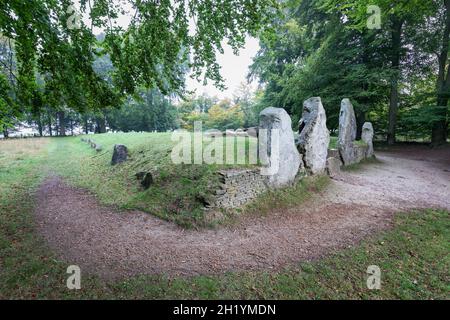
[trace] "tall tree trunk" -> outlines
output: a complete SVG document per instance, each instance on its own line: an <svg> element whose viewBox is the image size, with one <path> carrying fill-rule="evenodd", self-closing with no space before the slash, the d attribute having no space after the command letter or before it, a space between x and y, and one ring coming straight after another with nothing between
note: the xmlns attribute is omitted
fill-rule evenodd
<svg viewBox="0 0 450 320"><path fill-rule="evenodd" d="M85 134L88 134L89 132L89 128L88 117L86 116L84 120L84 124Z"/></svg>
<svg viewBox="0 0 450 320"><path fill-rule="evenodd" d="M51 117L50 112L47 112L47 118L48 122L49 134L51 136L53 136L52 125Z"/></svg>
<svg viewBox="0 0 450 320"><path fill-rule="evenodd" d="M59 126L59 135L62 136L66 136L65 119L65 115L64 111L59 111L57 114Z"/></svg>
<svg viewBox="0 0 450 320"><path fill-rule="evenodd" d="M433 124L432 131L432 145L437 146L446 143L447 139L447 132L448 128L447 113L450 89L450 71L447 67L450 36L450 0L445 0L445 25L443 34L442 45L439 57L439 68L437 84L437 107L443 107L438 109L438 115L441 119Z"/></svg>
<svg viewBox="0 0 450 320"><path fill-rule="evenodd" d="M402 20L395 16L391 17L392 26L391 39L392 43L391 54L391 65L393 74L391 80L390 96L389 115L388 131L387 138L387 143L390 145L394 144L396 140L396 127L397 117L399 102L399 93L398 86L400 75L401 42L402 34L403 20Z"/></svg>
<svg viewBox="0 0 450 320"><path fill-rule="evenodd" d="M103 115L98 117L97 116L96 121L97 125L96 132L99 133L106 133L106 120L104 116Z"/></svg>
<svg viewBox="0 0 450 320"><path fill-rule="evenodd" d="M43 135L43 130L42 117L40 111L37 116L37 119L36 123L37 121L39 136L42 137Z"/></svg>
<svg viewBox="0 0 450 320"><path fill-rule="evenodd" d="M361 138L362 132L362 128L365 122L366 116L365 112L356 112L357 131L356 134L356 140L360 140Z"/></svg>
<svg viewBox="0 0 450 320"><path fill-rule="evenodd" d="M9 133L7 128L6 127L3 131L4 138L7 139L9 137Z"/></svg>
<svg viewBox="0 0 450 320"><path fill-rule="evenodd" d="M70 119L70 125L71 133L72 137L74 134L74 128L73 121L74 120Z"/></svg>

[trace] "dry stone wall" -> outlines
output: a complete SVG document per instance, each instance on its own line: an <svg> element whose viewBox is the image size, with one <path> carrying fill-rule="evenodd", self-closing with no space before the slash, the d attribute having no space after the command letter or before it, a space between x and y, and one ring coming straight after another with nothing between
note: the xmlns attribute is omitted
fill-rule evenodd
<svg viewBox="0 0 450 320"><path fill-rule="evenodd" d="M220 183L219 187L215 192L214 199L211 204L212 207L227 208L237 208L256 198L260 194L268 190L266 177L260 174L260 168L256 169L234 169L218 172Z"/></svg>

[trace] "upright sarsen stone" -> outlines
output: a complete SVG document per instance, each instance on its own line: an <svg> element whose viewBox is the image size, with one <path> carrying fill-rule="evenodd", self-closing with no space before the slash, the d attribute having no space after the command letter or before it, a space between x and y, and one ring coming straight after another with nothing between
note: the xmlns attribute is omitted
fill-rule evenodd
<svg viewBox="0 0 450 320"><path fill-rule="evenodd" d="M329 144L330 140L330 135L326 125L326 114L323 106L320 97L314 97L304 101L303 108L302 117L299 123L299 129L298 148L303 157L303 161L306 169L309 173L314 174L322 173L325 170Z"/></svg>
<svg viewBox="0 0 450 320"><path fill-rule="evenodd" d="M373 145L373 141L374 131L371 122L365 122L363 125L361 138L367 145L366 157L372 157L374 153Z"/></svg>
<svg viewBox="0 0 450 320"><path fill-rule="evenodd" d="M111 165L115 165L126 161L128 156L128 150L126 146L125 145L117 144L114 147L113 154L112 158Z"/></svg>
<svg viewBox="0 0 450 320"><path fill-rule="evenodd" d="M292 125L291 118L284 109L270 107L265 109L260 113L259 136L259 148L261 160L265 166L264 174L267 175L267 181L269 186L276 187L280 187L293 182L298 172L301 161L300 156L296 148L294 140L294 136L291 125Z"/></svg>
<svg viewBox="0 0 450 320"><path fill-rule="evenodd" d="M342 99L339 118L339 128L338 147L341 157L345 166L354 163L355 163L354 145L354 141L356 138L356 119L353 106L348 98Z"/></svg>

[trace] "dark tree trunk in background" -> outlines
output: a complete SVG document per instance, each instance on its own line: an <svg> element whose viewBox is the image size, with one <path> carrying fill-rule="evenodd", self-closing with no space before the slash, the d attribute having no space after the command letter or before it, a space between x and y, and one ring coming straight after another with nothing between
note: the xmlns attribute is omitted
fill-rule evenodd
<svg viewBox="0 0 450 320"><path fill-rule="evenodd" d="M86 134L90 133L89 132L89 126L88 119L86 116L84 125L85 133Z"/></svg>
<svg viewBox="0 0 450 320"><path fill-rule="evenodd" d="M52 125L51 116L49 111L47 114L48 121L49 135L52 136L53 136Z"/></svg>
<svg viewBox="0 0 450 320"><path fill-rule="evenodd" d="M5 139L9 137L8 129L4 129L3 132L4 137Z"/></svg>
<svg viewBox="0 0 450 320"><path fill-rule="evenodd" d="M59 111L57 114L58 121L59 125L58 131L60 136L66 136L65 119L65 115L64 111Z"/></svg>
<svg viewBox="0 0 450 320"><path fill-rule="evenodd" d="M390 98L388 126L387 143L390 145L394 144L396 139L396 128L399 99L398 84L400 75L401 41L403 23L404 22L394 15L391 18L392 25L391 38L392 43L391 54L391 65L393 74L391 79Z"/></svg>
<svg viewBox="0 0 450 320"><path fill-rule="evenodd" d="M360 140L361 139L362 131L362 127L366 120L365 113L366 112L358 112L356 113L357 131L356 136L356 140Z"/></svg>
<svg viewBox="0 0 450 320"><path fill-rule="evenodd" d="M450 37L450 0L445 0L444 2L446 7L445 22L441 51L439 55L439 68L437 84L437 106L442 107L438 111L439 121L434 122L432 129L432 145L437 146L446 143L447 139L448 124L447 117L447 110L450 88L450 70L446 67L448 58L448 54Z"/></svg>
<svg viewBox="0 0 450 320"><path fill-rule="evenodd" d="M97 123L96 132L99 133L106 133L106 120L104 116L99 116L101 117L96 118L96 125Z"/></svg>
<svg viewBox="0 0 450 320"><path fill-rule="evenodd" d="M73 121L74 120L70 119L70 125L71 133L72 137L74 134L74 128Z"/></svg>
<svg viewBox="0 0 450 320"><path fill-rule="evenodd" d="M37 121L39 136L42 137L43 135L43 127L41 114L39 113L37 116Z"/></svg>

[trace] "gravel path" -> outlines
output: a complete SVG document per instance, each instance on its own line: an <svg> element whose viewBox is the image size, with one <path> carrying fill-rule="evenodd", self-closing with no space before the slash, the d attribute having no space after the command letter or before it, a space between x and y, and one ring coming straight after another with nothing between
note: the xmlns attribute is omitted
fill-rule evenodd
<svg viewBox="0 0 450 320"><path fill-rule="evenodd" d="M84 272L96 274L109 280L142 274L163 273L170 276L220 273L228 271L245 270L278 269L291 263L319 258L324 255L355 244L368 235L389 227L395 212L417 208L444 208L450 210L450 148L443 150L431 150L422 146L398 148L376 154L381 163L367 165L363 170L343 172L324 192L316 195L301 206L286 211L275 211L264 217L244 216L237 226L204 231L186 230L142 212L119 211L113 208L100 205L91 193L67 185L59 177L49 177L38 190L35 214L38 229L53 250L69 264L79 265Z"/></svg>

